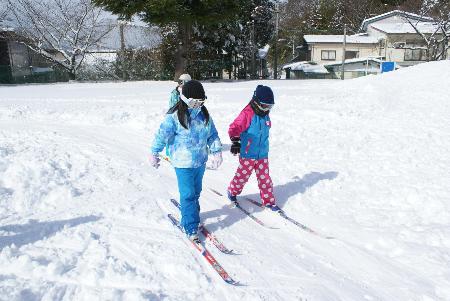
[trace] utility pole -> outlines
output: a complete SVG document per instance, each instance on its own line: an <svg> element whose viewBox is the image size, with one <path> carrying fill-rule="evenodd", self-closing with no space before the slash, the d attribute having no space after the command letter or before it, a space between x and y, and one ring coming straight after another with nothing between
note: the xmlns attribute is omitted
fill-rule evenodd
<svg viewBox="0 0 450 301"><path fill-rule="evenodd" d="M279 27L278 20L279 8L279 4L277 1L275 4L275 34L274 53L274 78L275 80L278 79L278 70L277 72L278 66L278 55L277 51L278 33L278 25Z"/></svg>
<svg viewBox="0 0 450 301"><path fill-rule="evenodd" d="M292 41L291 39L292 43L292 62L295 58L295 38L296 37L292 36Z"/></svg>
<svg viewBox="0 0 450 301"><path fill-rule="evenodd" d="M255 79L256 77L256 63L255 58L256 54L255 31L255 19L253 19L252 22L252 39L251 56L252 54L251 63L251 79Z"/></svg>
<svg viewBox="0 0 450 301"><path fill-rule="evenodd" d="M120 51L121 62L122 72L122 80L126 81L127 80L126 61L126 54L125 52L126 48L125 44L124 33L125 21L119 20L120 41L120 46L121 44Z"/></svg>
<svg viewBox="0 0 450 301"><path fill-rule="evenodd" d="M346 34L347 28L346 24L344 24L344 28L343 45L342 63L341 72L341 80L344 80L345 78L345 61L346 43Z"/></svg>

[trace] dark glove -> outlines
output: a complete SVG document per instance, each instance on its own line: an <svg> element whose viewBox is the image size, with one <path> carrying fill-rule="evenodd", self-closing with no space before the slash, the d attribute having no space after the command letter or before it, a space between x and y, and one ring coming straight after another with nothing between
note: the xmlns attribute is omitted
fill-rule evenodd
<svg viewBox="0 0 450 301"><path fill-rule="evenodd" d="M230 147L230 152L234 155L236 155L240 153L241 144L240 142L240 138L238 137L230 137L230 138L232 142L231 149Z"/></svg>

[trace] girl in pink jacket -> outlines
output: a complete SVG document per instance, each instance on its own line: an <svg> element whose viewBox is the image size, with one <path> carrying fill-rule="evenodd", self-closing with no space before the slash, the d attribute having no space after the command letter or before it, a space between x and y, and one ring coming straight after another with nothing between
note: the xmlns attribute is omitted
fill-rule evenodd
<svg viewBox="0 0 450 301"><path fill-rule="evenodd" d="M234 177L230 182L227 193L229 199L233 202L237 201L236 196L240 194L252 173L254 170L256 175L260 192L261 201L264 206L274 211L281 210L276 204L273 192L273 184L269 172L268 151L269 153L269 132L271 124L269 113L274 104L274 94L269 86L258 85L250 102L241 112L229 127L228 133L232 142L231 151L233 155L239 154L239 165Z"/></svg>

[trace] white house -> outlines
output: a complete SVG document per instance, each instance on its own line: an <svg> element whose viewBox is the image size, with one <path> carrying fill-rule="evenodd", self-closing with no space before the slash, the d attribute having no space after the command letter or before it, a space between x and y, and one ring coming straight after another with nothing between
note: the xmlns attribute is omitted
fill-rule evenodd
<svg viewBox="0 0 450 301"><path fill-rule="evenodd" d="M423 38L417 33L416 28L422 35L429 36L433 34L439 37L438 25L433 19L406 12L396 10L367 19L362 22L359 34L346 36L346 45L345 60L359 59L362 61L375 58L384 61L390 61L394 62L399 66L410 66L425 61L427 52ZM304 39L307 46L307 56L309 61L324 65L334 65L343 59L343 47L344 35L305 35ZM446 57L450 57L449 51Z"/></svg>
<svg viewBox="0 0 450 301"><path fill-rule="evenodd" d="M336 61L341 61L343 57L343 47L344 35L305 35L304 39L308 46L308 56L310 61L324 65ZM378 38L365 35L354 35L346 37L346 59L350 59L373 56L379 56L379 42Z"/></svg>

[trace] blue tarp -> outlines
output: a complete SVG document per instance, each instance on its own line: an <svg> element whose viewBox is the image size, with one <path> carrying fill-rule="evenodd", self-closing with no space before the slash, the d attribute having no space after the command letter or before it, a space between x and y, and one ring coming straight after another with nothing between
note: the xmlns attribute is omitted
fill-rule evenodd
<svg viewBox="0 0 450 301"><path fill-rule="evenodd" d="M395 62L382 62L381 65L381 73L393 71L395 70Z"/></svg>

